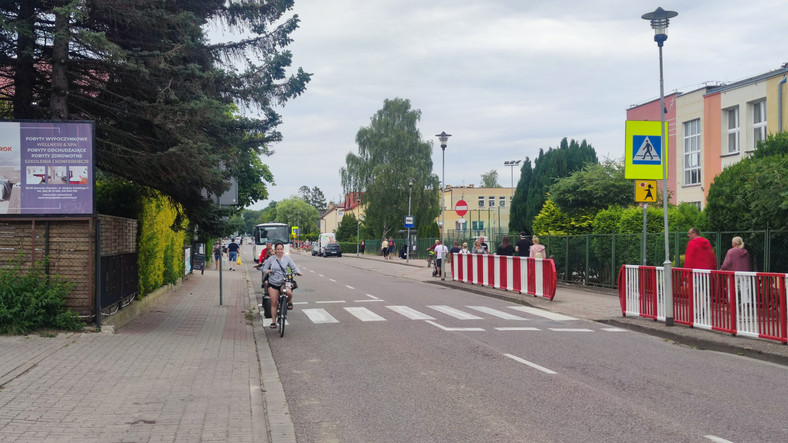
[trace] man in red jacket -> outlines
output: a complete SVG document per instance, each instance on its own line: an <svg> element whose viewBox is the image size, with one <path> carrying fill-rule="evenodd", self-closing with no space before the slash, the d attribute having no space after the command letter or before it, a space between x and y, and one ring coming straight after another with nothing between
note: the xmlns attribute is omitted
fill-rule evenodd
<svg viewBox="0 0 788 443"><path fill-rule="evenodd" d="M688 233L689 241L686 250L685 257L684 268L704 269L717 270L717 262L715 254L709 241L699 235L699 230L695 227L691 227Z"/></svg>

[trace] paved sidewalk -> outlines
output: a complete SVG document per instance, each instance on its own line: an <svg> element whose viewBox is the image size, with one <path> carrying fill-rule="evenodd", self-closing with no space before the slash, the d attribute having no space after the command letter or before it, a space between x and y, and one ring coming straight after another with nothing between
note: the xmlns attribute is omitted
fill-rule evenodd
<svg viewBox="0 0 788 443"><path fill-rule="evenodd" d="M152 306L149 311L112 333L93 332L61 334L54 338L0 336L0 440L30 442L137 442L158 441L179 442L212 441L253 442L272 441L295 441L289 417L282 422L281 417L286 414L286 405L266 339L258 322L253 329L249 306L254 303L254 290L243 270L223 272L223 304L219 306L219 272L209 268L203 275L195 273ZM273 408L273 424L267 424L266 408ZM267 373L262 378L261 365ZM261 379L271 384L262 386Z"/></svg>

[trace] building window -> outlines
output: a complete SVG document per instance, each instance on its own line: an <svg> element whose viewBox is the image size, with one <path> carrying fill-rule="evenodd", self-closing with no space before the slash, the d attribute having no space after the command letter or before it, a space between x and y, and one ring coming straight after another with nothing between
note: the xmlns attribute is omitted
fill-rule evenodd
<svg viewBox="0 0 788 443"><path fill-rule="evenodd" d="M495 207L495 197L489 197L488 201L489 203L488 207Z"/></svg>
<svg viewBox="0 0 788 443"><path fill-rule="evenodd" d="M691 202L684 202L690 205L694 206L699 210L701 210L701 202L699 201L695 201Z"/></svg>
<svg viewBox="0 0 788 443"><path fill-rule="evenodd" d="M484 229L484 221L473 221L472 224L472 229L475 230L479 230L479 231Z"/></svg>
<svg viewBox="0 0 788 443"><path fill-rule="evenodd" d="M499 197L499 205L501 208L505 208L506 206L506 197Z"/></svg>
<svg viewBox="0 0 788 443"><path fill-rule="evenodd" d="M739 118L739 107L729 108L726 112L727 118L728 149L726 152L730 154L739 152L739 135L740 131Z"/></svg>
<svg viewBox="0 0 788 443"><path fill-rule="evenodd" d="M478 206L480 207L484 207L485 205L485 200L483 196L480 196L478 199Z"/></svg>
<svg viewBox="0 0 788 443"><path fill-rule="evenodd" d="M696 185L701 183L701 166L700 149L701 145L700 141L700 118L684 123L684 135L683 139L684 147L684 185Z"/></svg>
<svg viewBox="0 0 788 443"><path fill-rule="evenodd" d="M760 101L752 104L753 126L753 144L752 148L756 149L758 145L758 142L766 139L766 101Z"/></svg>

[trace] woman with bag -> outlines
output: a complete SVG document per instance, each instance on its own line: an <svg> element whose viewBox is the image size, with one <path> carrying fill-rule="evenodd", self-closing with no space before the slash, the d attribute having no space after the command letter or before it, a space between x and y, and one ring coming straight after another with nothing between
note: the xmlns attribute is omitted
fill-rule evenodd
<svg viewBox="0 0 788 443"><path fill-rule="evenodd" d="M532 240L533 244L530 248L530 258L538 258L543 259L546 257L545 252L545 246L541 245L538 237L533 235Z"/></svg>
<svg viewBox="0 0 788 443"><path fill-rule="evenodd" d="M293 260L288 256L284 256L284 246L282 242L277 242L274 249L275 255L267 259L262 267L263 273L269 275L269 292L271 303L271 309L272 317L277 311L280 291L283 291L284 282L288 267L296 275L302 275ZM287 295L288 299L288 304L287 309L293 309L292 299L293 295L291 290ZM274 320L269 328L276 329L277 327L276 320Z"/></svg>

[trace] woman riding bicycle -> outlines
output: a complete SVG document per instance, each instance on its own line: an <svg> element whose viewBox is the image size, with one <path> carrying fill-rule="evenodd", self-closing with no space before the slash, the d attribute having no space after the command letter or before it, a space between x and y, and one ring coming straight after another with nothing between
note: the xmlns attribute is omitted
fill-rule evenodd
<svg viewBox="0 0 788 443"><path fill-rule="evenodd" d="M300 271L293 261L289 256L284 256L284 246L282 242L277 242L274 249L275 255L267 259L262 266L262 272L268 275L268 287L271 303L271 309L272 315L277 312L280 290L281 292L285 282L287 268L291 269L296 275L302 275ZM292 291L287 292L288 304L287 309L292 309ZM273 329L277 328L275 316L270 327Z"/></svg>

